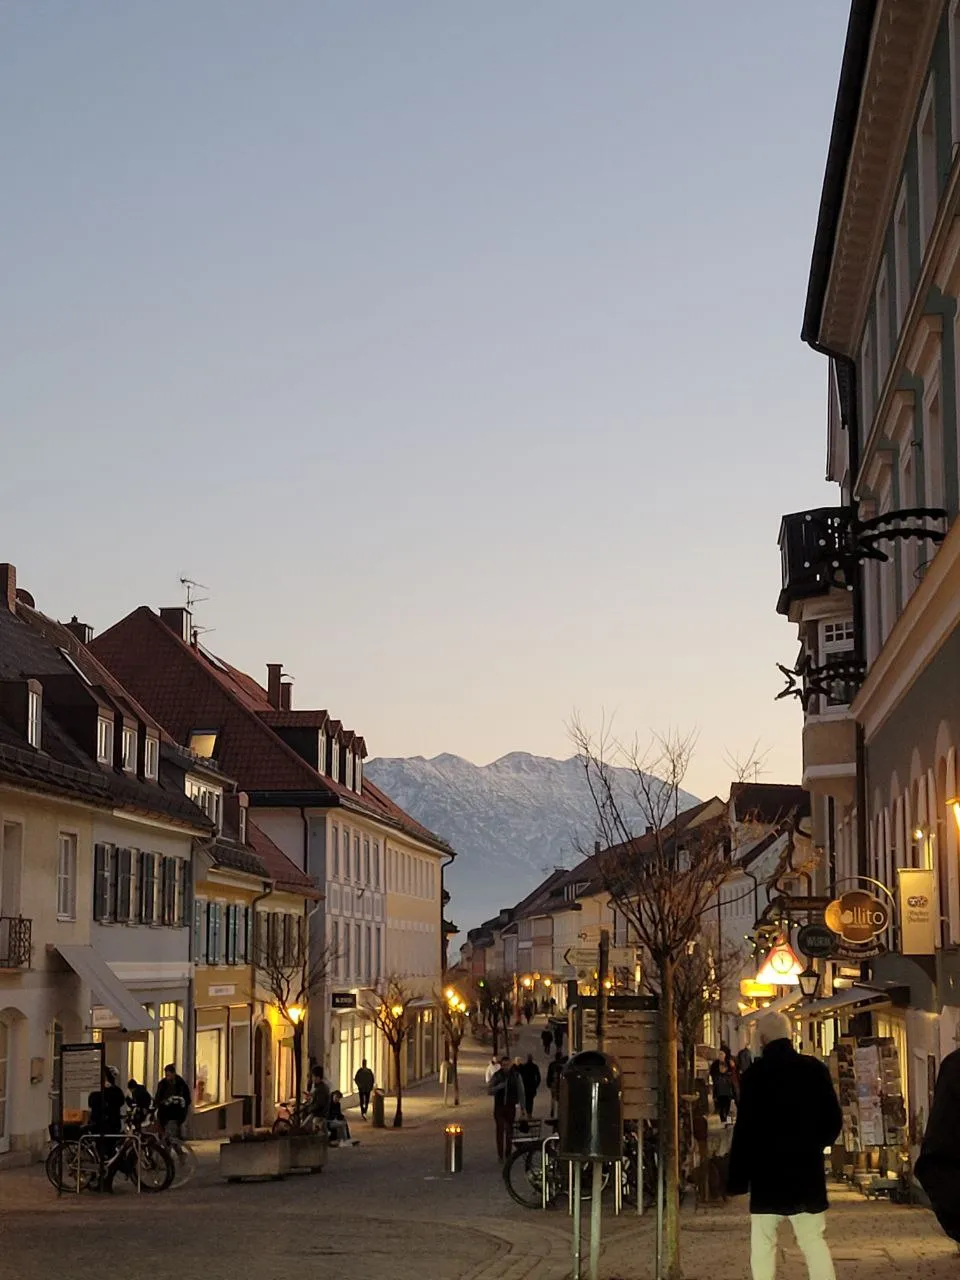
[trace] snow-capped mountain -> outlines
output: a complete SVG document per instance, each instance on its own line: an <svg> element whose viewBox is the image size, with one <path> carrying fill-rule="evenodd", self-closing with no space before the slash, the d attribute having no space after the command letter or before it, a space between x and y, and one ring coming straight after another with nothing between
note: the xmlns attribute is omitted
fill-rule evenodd
<svg viewBox="0 0 960 1280"><path fill-rule="evenodd" d="M513 906L557 866L572 867L580 858L579 848L591 848L596 835L596 813L578 758L558 760L515 751L483 767L455 755L443 754L433 758L381 758L367 762L366 771L373 781L413 817L449 842L459 856L446 873L445 883L453 896L448 914L464 933L504 907ZM624 802L634 830L643 831L644 820L637 806ZM633 776L628 769L619 769L625 797L633 794ZM681 808L697 803L692 795L681 796Z"/></svg>

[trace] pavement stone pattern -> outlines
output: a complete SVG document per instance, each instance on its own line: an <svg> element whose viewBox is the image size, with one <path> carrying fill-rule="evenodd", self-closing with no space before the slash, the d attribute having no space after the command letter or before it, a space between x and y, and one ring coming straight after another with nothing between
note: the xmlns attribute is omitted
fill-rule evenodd
<svg viewBox="0 0 960 1280"><path fill-rule="evenodd" d="M488 1056L482 1047L465 1047L461 1071L462 1107L445 1109L435 1084L411 1091L404 1100L404 1128L375 1130L355 1113L349 1116L359 1146L331 1149L327 1168L318 1175L293 1175L281 1182L228 1185L216 1176L216 1143L199 1144L202 1171L187 1188L140 1197L119 1182L114 1197L55 1195L40 1166L0 1173L0 1280L124 1280L147 1275L153 1280L287 1280L295 1276L330 1280L570 1280L571 1223L563 1207L545 1213L522 1209L510 1200L498 1174L490 1103L481 1080ZM837 1187L827 1227L840 1280L886 1280L902 1276L928 1280L960 1280L960 1254L926 1210L865 1201L858 1193ZM748 1280L749 1219L744 1201L684 1212L683 1261L686 1280ZM619 1219L604 1216L603 1280L653 1280L654 1218L628 1209ZM444 1173L442 1126L454 1118L464 1127L465 1168L458 1176ZM786 1226L778 1280L805 1280L806 1271ZM515 1051L543 1057L537 1024L522 1031ZM548 1105L540 1094L538 1113Z"/></svg>

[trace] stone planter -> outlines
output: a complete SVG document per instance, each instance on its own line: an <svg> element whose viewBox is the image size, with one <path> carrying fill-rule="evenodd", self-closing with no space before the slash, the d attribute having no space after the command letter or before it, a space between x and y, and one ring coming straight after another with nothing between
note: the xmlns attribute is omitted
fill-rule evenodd
<svg viewBox="0 0 960 1280"><path fill-rule="evenodd" d="M284 1136L260 1141L221 1143L219 1151L219 1170L221 1175L229 1181L240 1181L244 1179L265 1178L280 1179L291 1170L292 1159L290 1138Z"/></svg>
<svg viewBox="0 0 960 1280"><path fill-rule="evenodd" d="M294 1134L288 1136L286 1140L290 1145L290 1166L292 1171L313 1173L321 1171L326 1162L328 1145L326 1136L321 1134Z"/></svg>

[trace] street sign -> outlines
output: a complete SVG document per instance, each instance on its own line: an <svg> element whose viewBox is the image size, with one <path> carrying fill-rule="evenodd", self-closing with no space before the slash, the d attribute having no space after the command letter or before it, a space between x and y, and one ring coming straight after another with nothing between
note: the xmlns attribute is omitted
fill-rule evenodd
<svg viewBox="0 0 960 1280"><path fill-rule="evenodd" d="M565 963L579 971L588 971L591 976L598 970L599 960L599 948L581 947L574 947L567 950L564 955Z"/></svg>
<svg viewBox="0 0 960 1280"><path fill-rule="evenodd" d="M816 923L810 923L800 928L797 935L797 947L802 954L810 958L828 958L832 956L840 940L833 930L824 924Z"/></svg>

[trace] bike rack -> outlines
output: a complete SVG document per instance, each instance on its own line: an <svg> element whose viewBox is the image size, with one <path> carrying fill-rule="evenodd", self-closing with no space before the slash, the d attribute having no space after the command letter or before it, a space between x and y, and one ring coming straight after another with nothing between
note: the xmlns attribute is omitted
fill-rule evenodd
<svg viewBox="0 0 960 1280"><path fill-rule="evenodd" d="M541 1145L541 1207L544 1211L548 1208L547 1199L547 1147L549 1143L554 1142L560 1143L558 1134L552 1134L545 1139Z"/></svg>

